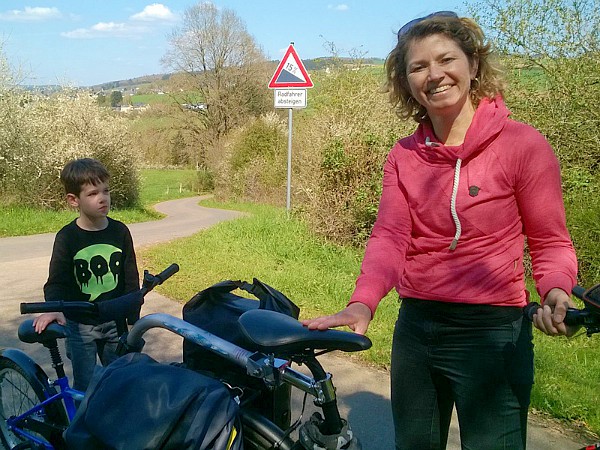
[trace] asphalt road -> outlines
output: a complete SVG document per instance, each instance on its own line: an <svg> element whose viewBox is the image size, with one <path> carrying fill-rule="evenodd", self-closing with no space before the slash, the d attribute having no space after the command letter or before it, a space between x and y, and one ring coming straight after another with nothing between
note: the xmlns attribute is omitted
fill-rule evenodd
<svg viewBox="0 0 600 450"><path fill-rule="evenodd" d="M0 285L0 347L19 348L29 353L50 375L52 371L45 348L22 343L17 339L16 331L23 318L19 313L19 302L42 301L42 288L46 279L54 233L30 236L5 238L0 239L0 271L2 278ZM326 355L321 358L327 371L332 372L342 416L348 419L356 435L360 437L364 450L393 449L393 428L389 401L389 375L386 371L374 369L360 364L345 355ZM199 197L163 202L155 208L168 216L164 219L153 222L131 224L130 229L137 249L146 246L190 235L221 221L232 219L240 215L236 212L198 207ZM549 422L530 419L528 450L576 450L585 444ZM182 339L164 330L150 330L146 336L145 351L159 361L181 361ZM181 317L182 305L153 292L147 296L142 314L161 312ZM459 432L454 419L451 429L448 450L460 450ZM297 412L302 398L294 397L294 407ZM311 409L304 413L304 417L309 417ZM207 286L198 286L199 291ZM176 274L172 280L176 282Z"/></svg>

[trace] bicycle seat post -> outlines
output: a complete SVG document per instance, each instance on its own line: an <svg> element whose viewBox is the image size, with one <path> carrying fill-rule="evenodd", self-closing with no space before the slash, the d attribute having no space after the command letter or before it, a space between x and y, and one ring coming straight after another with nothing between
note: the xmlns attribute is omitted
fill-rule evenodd
<svg viewBox="0 0 600 450"><path fill-rule="evenodd" d="M55 369L58 379L63 378L66 376L64 368L64 364L60 352L56 338L43 343L44 347L48 349L50 353L52 363L52 367Z"/></svg>

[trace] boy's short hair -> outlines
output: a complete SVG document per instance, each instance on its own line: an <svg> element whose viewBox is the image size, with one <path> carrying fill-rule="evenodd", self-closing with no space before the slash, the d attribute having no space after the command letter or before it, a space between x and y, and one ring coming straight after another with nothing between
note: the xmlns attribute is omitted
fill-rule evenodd
<svg viewBox="0 0 600 450"><path fill-rule="evenodd" d="M98 160L90 158L82 158L71 161L65 165L60 175L60 179L65 189L66 194L70 194L79 195L84 184L89 184L96 185L105 182L110 178L110 174L104 165Z"/></svg>

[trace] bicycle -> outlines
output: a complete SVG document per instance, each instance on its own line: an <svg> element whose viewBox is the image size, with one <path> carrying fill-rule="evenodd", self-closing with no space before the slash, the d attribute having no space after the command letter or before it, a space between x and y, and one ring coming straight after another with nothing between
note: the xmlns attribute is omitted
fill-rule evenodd
<svg viewBox="0 0 600 450"><path fill-rule="evenodd" d="M340 417L332 375L326 372L318 360L319 356L332 351L354 352L369 349L372 343L367 337L346 331L334 330L321 331L309 330L295 319L272 311L255 309L246 312L239 317L239 324L253 349L243 348L176 317L161 313L147 315L139 319L122 338L122 353L141 352L144 346L143 334L153 328L164 328L218 355L232 364L243 369L246 375L222 381L238 403L242 427L243 448L247 450L276 448L286 450L309 448L346 449L360 449L361 445L346 420ZM290 396L285 396L272 402L264 402L265 397L283 387L295 388L305 393L304 404L308 395L314 398L314 404L323 412L314 414L306 421L302 422L302 413L292 425L276 419L276 409L289 409ZM57 421L52 407L56 403L45 400L48 394L37 397L39 403L36 410L46 413L44 419L48 422L56 422L58 430L65 430L68 425L65 421ZM16 434L28 429L29 425L20 415L8 420L2 416L2 435L4 440L6 431ZM64 443L53 434L44 432L42 436L52 444L43 448L57 448ZM28 304L25 308L27 312L40 312L38 307L59 309L65 305L46 306L46 303ZM310 372L310 376L291 368L292 363L305 365Z"/></svg>
<svg viewBox="0 0 600 450"><path fill-rule="evenodd" d="M43 332L38 334L33 327L33 319L28 319L19 326L18 333L19 339L25 343L40 344L48 349L56 376L55 380L51 381L42 368L25 353L17 349L1 349L0 354L0 440L6 449L57 449L64 448L62 434L74 417L76 410L76 402L82 402L84 393L70 387L69 380L65 372L63 360L58 347L58 340L66 338L68 334L67 328L57 323L50 324ZM100 323L116 319L120 324L122 318L138 311L146 294L179 270L178 265L172 265L156 276L145 270L141 290L97 304L88 302L45 302L28 304L21 303L21 314L60 311L67 315L71 312L82 312L90 319L99 319ZM122 330L122 324L118 328Z"/></svg>
<svg viewBox="0 0 600 450"><path fill-rule="evenodd" d="M582 326L588 337L600 332L600 283L588 289L586 289L581 286L577 285L572 290L573 295L583 301L584 305L583 309L571 308L568 309L564 320L565 324L572 326ZM524 314L527 319L533 320L533 316L541 305L535 302L530 302L524 309ZM595 450L600 449L600 442L583 447L578 450Z"/></svg>

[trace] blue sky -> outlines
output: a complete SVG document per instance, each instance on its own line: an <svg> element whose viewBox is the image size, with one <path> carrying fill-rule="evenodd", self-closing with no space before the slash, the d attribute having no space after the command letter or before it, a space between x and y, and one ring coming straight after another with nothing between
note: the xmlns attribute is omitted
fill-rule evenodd
<svg viewBox="0 0 600 450"><path fill-rule="evenodd" d="M182 13L197 2L181 0L82 0L1 0L0 5L0 45L11 66L24 74L24 84L63 84L84 86L166 72L159 61L168 49L168 34L178 25ZM307 59L330 55L324 45L326 41L334 43L341 56L347 56L350 50L357 49L368 57L385 57L394 45L394 33L405 22L438 10L454 10L460 13L463 2L458 0L349 0L337 2L326 0L213 0L215 6L233 9L243 21L269 59L280 60L292 40L300 58Z"/></svg>

